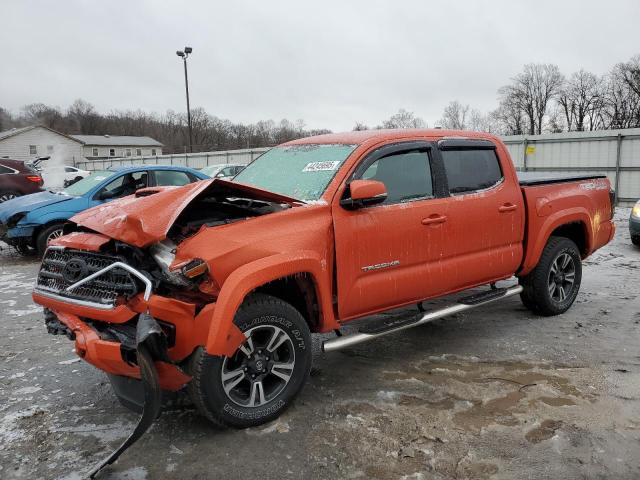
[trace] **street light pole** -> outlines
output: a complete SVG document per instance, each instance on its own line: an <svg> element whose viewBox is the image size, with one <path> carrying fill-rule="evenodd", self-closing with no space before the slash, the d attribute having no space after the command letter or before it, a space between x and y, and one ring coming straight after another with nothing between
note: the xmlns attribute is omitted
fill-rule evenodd
<svg viewBox="0 0 640 480"><path fill-rule="evenodd" d="M187 114L188 120L189 142L189 149L190 153L193 153L192 136L192 125L190 111L189 89L188 84L187 57L192 53L192 47L185 47L183 51L177 51L176 54L181 57L182 57L184 65L185 87L186 92Z"/></svg>

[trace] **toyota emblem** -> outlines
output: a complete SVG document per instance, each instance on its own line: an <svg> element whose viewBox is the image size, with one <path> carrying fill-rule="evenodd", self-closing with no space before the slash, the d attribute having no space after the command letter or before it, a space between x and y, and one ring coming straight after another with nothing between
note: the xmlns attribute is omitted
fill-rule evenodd
<svg viewBox="0 0 640 480"><path fill-rule="evenodd" d="M76 282L85 277L88 272L88 268L86 262L80 258L74 257L67 262L63 269L62 274L65 281L71 284Z"/></svg>

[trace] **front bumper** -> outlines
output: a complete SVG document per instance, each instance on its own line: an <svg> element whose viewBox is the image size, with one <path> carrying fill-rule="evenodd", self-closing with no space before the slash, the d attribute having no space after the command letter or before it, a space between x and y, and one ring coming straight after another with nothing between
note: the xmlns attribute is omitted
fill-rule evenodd
<svg viewBox="0 0 640 480"><path fill-rule="evenodd" d="M75 350L79 357L108 374L136 379L140 379L140 371L138 366L131 362L127 353L127 346L121 342L103 338L100 332L76 315L48 309L47 315L53 315L61 325L68 330L70 336L75 343ZM179 390L190 381L190 377L182 372L177 366L167 362L157 361L155 363L160 381L160 386L163 390L174 391ZM48 320L48 326L52 324L53 317Z"/></svg>
<svg viewBox="0 0 640 480"><path fill-rule="evenodd" d="M26 239L32 239L36 226L32 225L18 225L13 227L9 227L6 223L0 221L0 239L10 244L14 244L25 240Z"/></svg>

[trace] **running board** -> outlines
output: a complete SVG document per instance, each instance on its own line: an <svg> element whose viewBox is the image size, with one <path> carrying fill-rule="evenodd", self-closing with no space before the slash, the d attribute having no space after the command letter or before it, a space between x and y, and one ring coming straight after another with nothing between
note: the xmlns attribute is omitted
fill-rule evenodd
<svg viewBox="0 0 640 480"><path fill-rule="evenodd" d="M519 294L524 289L520 284L512 287L492 290L460 299L453 305L424 314L422 317L414 317L386 324L375 326L361 330L357 333L337 337L323 342L322 346L323 352L329 352L352 346L378 338L382 336L425 324L438 319L475 308L498 300Z"/></svg>

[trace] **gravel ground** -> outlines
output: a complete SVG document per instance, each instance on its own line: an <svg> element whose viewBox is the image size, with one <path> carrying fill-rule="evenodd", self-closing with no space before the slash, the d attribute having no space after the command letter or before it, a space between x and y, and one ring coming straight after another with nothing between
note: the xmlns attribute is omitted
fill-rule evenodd
<svg viewBox="0 0 640 480"><path fill-rule="evenodd" d="M617 238L585 262L581 294L568 313L551 319L533 316L514 298L336 353L316 355L312 378L291 409L272 424L242 431L214 429L188 407L164 412L152 429L115 464L103 472L103 479L308 478L442 479L455 478L535 479L640 478L640 249L631 246L627 226L629 209L619 209ZM0 299L3 333L0 339L0 479L78 479L122 441L134 427L138 417L119 405L103 373L75 358L71 341L45 334L41 310L31 303L30 292L38 266L36 260L19 258L6 248L0 250ZM393 316L415 315L415 309L404 309Z"/></svg>

